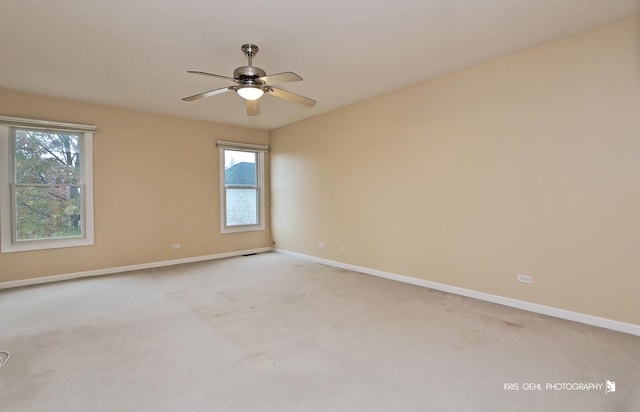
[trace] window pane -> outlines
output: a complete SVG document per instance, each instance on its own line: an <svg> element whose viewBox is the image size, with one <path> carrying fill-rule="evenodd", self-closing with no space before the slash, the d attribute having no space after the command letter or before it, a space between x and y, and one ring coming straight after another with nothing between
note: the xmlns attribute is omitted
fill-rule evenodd
<svg viewBox="0 0 640 412"><path fill-rule="evenodd" d="M80 136L46 131L15 129L15 154L16 183L41 184L80 184L80 160L79 149Z"/></svg>
<svg viewBox="0 0 640 412"><path fill-rule="evenodd" d="M228 226L247 225L258 224L257 189L239 189L226 189L226 225Z"/></svg>
<svg viewBox="0 0 640 412"><path fill-rule="evenodd" d="M242 186L249 186L256 187L257 175L256 163L257 153L251 152L229 150L225 150L225 185Z"/></svg>
<svg viewBox="0 0 640 412"><path fill-rule="evenodd" d="M20 186L16 188L16 223L17 241L66 237L77 237L82 236L81 223L81 198L80 187L74 186L29 187Z"/></svg>

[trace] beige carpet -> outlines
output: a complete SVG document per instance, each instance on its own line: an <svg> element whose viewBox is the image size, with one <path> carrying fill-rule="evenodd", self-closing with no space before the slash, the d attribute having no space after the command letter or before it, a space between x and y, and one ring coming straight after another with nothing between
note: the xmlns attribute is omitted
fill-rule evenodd
<svg viewBox="0 0 640 412"><path fill-rule="evenodd" d="M0 349L9 351L12 357L0 370L0 411L12 411L640 411L640 338L321 265L273 253L0 291ZM615 381L615 392L605 393L604 380Z"/></svg>

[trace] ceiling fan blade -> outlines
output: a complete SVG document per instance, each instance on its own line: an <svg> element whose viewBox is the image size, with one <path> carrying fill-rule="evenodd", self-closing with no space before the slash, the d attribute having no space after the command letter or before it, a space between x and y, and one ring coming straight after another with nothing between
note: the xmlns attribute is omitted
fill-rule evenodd
<svg viewBox="0 0 640 412"><path fill-rule="evenodd" d="M265 91L272 94L277 97L309 107L313 107L318 102L314 100L282 89L274 87L268 87Z"/></svg>
<svg viewBox="0 0 640 412"><path fill-rule="evenodd" d="M195 74L208 76L226 79L228 80L235 81L235 79L231 77L220 75L210 73L199 71L186 71L189 73Z"/></svg>
<svg viewBox="0 0 640 412"><path fill-rule="evenodd" d="M246 104L247 114L249 116L255 116L260 114L259 99L255 99L257 100L246 100Z"/></svg>
<svg viewBox="0 0 640 412"><path fill-rule="evenodd" d="M266 85L272 84L276 84L285 82L302 81L302 77L292 72L285 72L276 74L263 76L257 79L258 80L263 81Z"/></svg>
<svg viewBox="0 0 640 412"><path fill-rule="evenodd" d="M223 93L229 91L234 90L236 86L230 86L222 88L216 89L198 94L191 96L183 98L182 100L187 101L191 101L206 97L207 97Z"/></svg>

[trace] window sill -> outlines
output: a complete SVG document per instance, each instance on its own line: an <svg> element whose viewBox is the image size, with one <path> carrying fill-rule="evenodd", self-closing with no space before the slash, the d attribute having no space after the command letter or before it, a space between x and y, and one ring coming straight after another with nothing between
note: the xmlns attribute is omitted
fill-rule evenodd
<svg viewBox="0 0 640 412"><path fill-rule="evenodd" d="M20 252L42 250L52 249L73 247L90 246L94 245L94 241L91 239L81 239L76 238L72 239L60 239L52 240L28 241L17 243L12 243L2 246L1 252L4 253Z"/></svg>
<svg viewBox="0 0 640 412"><path fill-rule="evenodd" d="M265 229L263 225L247 225L245 226L241 226L223 227L221 231L222 234L233 233L251 232L256 231L264 231Z"/></svg>

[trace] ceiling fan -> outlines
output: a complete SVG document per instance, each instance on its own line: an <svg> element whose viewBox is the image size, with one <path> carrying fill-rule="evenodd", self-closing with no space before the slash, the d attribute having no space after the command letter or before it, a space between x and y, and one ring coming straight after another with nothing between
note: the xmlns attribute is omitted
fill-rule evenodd
<svg viewBox="0 0 640 412"><path fill-rule="evenodd" d="M252 66L252 58L258 53L258 47L253 44L245 44L240 48L248 59L248 65L236 68L233 73L233 77L224 76L200 71L187 71L190 73L226 79L234 82L238 85L229 86L212 90L191 96L183 98L184 101L191 101L231 91L235 91L240 96L245 99L247 112L248 116L254 116L260 114L259 99L263 94L267 94L309 107L313 107L317 102L314 100L282 89L272 85L286 82L299 81L304 80L300 76L292 72L285 72L271 75L267 75L265 71L258 67Z"/></svg>

